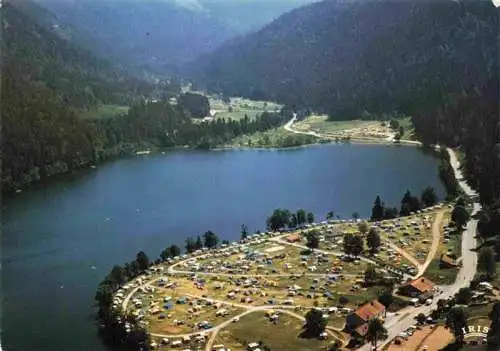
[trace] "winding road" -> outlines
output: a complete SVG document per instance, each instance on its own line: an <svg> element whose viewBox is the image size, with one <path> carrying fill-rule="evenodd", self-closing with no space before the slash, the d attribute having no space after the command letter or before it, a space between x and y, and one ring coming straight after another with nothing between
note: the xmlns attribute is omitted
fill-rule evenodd
<svg viewBox="0 0 500 351"><path fill-rule="evenodd" d="M399 334L411 326L415 324L415 317L421 313L428 315L433 310L437 308L437 301L440 299L447 299L455 295L459 289L469 286L476 273L477 265L477 254L474 250L476 247L476 242L477 220L472 215L462 235L462 263L455 281L452 285L441 286L441 294L433 300L432 304L428 306L424 305L416 308L410 307L398 312L402 317L394 316L386 320L385 326L388 331L388 337L385 342L379 344L380 350ZM471 197L476 198L477 194L466 182L463 177L458 160L455 153L451 148L446 148L450 158L450 163L454 171L455 177L459 183L459 185L466 195ZM477 202L473 202L473 215L481 210L481 205ZM371 351L371 345L366 344L357 350L361 351Z"/></svg>
<svg viewBox="0 0 500 351"><path fill-rule="evenodd" d="M289 121L284 125L284 129L295 134L299 134L310 135L317 137L321 137L321 135L317 133L312 131L308 132L300 131L297 130L292 128L295 121L296 121L297 115L298 114L294 113L292 119Z"/></svg>

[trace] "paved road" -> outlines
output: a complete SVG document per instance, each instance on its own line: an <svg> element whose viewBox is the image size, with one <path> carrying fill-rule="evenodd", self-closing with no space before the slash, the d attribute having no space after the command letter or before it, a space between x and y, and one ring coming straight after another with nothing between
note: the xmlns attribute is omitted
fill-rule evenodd
<svg viewBox="0 0 500 351"><path fill-rule="evenodd" d="M463 262L456 279L452 285L442 286L442 292L434 300L430 306L421 306L417 308L411 307L400 311L400 318L392 318L386 321L386 327L388 331L388 339L383 343L378 346L381 348L387 344L400 333L415 323L415 317L420 313L428 314L437 307L437 301L440 299L446 299L455 295L460 288L467 287L475 275L477 267L477 253L471 250L476 249L476 242L477 220L471 217L462 235L462 258ZM460 165L453 150L449 148L447 150L450 156L450 162L460 186L467 196L473 196L477 195L475 191L468 185L464 179L460 170ZM473 214L477 213L482 207L476 201L473 205ZM366 344L357 350L361 351L369 351L372 345Z"/></svg>

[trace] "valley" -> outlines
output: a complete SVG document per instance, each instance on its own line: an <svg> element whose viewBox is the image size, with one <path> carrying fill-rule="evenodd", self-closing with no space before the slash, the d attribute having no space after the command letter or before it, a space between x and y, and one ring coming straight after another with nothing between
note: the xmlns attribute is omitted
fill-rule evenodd
<svg viewBox="0 0 500 351"><path fill-rule="evenodd" d="M343 351L496 351L500 349L500 130L498 59L499 9L489 1L441 1L421 2L313 0L172 0L116 1L4 0L0 6L2 30L1 67L2 311L1 347L6 350L185 351Z"/></svg>

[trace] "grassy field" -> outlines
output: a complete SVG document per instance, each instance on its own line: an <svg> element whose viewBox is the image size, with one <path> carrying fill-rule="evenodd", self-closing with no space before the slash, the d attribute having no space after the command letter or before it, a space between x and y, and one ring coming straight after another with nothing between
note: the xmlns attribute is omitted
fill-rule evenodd
<svg viewBox="0 0 500 351"><path fill-rule="evenodd" d="M287 350L301 351L320 350L332 342L315 339L305 339L300 337L302 330L303 322L293 317L286 314L281 314L279 321L275 324L271 322L265 317L264 313L256 312L243 317L240 321L229 326L220 332L216 339L215 344L224 344L226 348L234 350L245 350L249 343L261 341L273 351Z"/></svg>
<svg viewBox="0 0 500 351"><path fill-rule="evenodd" d="M437 284L449 284L453 283L458 273L458 269L454 268L446 269L441 269L439 265L441 254L450 252L460 256L461 250L461 235L455 235L451 234L450 237L446 243L442 241L444 228L450 221L451 216L451 212L447 211L443 218L441 233L441 240L437 251L433 261L432 261L424 275L426 277Z"/></svg>
<svg viewBox="0 0 500 351"><path fill-rule="evenodd" d="M382 230L381 233L382 237L387 239L398 246L403 248L420 262L424 263L431 246L432 238L432 231L431 227L435 217L435 213L426 213L428 214L423 214L406 217L398 219L394 222L397 227L391 230Z"/></svg>
<svg viewBox="0 0 500 351"><path fill-rule="evenodd" d="M231 98L229 104L213 96L209 98L211 109L217 111L216 118L223 118L227 119L230 118L234 120L241 120L246 114L250 119L254 119L258 115L266 111L269 112L279 111L281 109L281 105L271 102L250 100L241 98ZM228 111L230 105L234 111Z"/></svg>
<svg viewBox="0 0 500 351"><path fill-rule="evenodd" d="M444 284L448 285L454 282L458 273L458 270L454 268L446 269L440 269L439 265L441 260L435 258L428 267L424 275L425 277L429 279L436 284L442 285Z"/></svg>
<svg viewBox="0 0 500 351"><path fill-rule="evenodd" d="M297 130L307 130L312 129L312 130L324 133L334 133L339 132L343 130L355 128L361 128L369 126L375 124L379 124L379 122L360 120L338 121L327 121L328 116L322 115L323 116L313 115L304 120L299 122L294 125Z"/></svg>
<svg viewBox="0 0 500 351"><path fill-rule="evenodd" d="M398 119L400 126L404 127L404 133L401 139L406 140L414 140L414 127L411 120L411 117L404 117L406 118L402 118Z"/></svg>
<svg viewBox="0 0 500 351"><path fill-rule="evenodd" d="M129 108L128 106L114 105L101 105L96 108L88 110L81 111L79 114L80 117L88 119L94 119L111 118L119 115L128 113Z"/></svg>

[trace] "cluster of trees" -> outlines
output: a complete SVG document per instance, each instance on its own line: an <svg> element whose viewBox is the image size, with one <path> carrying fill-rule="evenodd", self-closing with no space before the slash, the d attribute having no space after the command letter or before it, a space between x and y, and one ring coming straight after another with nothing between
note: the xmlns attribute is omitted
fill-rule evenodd
<svg viewBox="0 0 500 351"><path fill-rule="evenodd" d="M305 318L306 319L302 336L312 338L310 337L314 337L318 338L325 330L328 322L323 316L323 311L314 308L306 313Z"/></svg>
<svg viewBox="0 0 500 351"><path fill-rule="evenodd" d="M452 212L451 215L451 220L457 230L461 232L468 221L470 217L469 211L467 210L465 202L463 198L459 198L456 202Z"/></svg>
<svg viewBox="0 0 500 351"><path fill-rule="evenodd" d="M491 320L491 324L488 333L487 344L488 342L488 350L492 350L492 351L500 349L500 302L496 302L493 306L491 311L489 314L489 319Z"/></svg>
<svg viewBox="0 0 500 351"><path fill-rule="evenodd" d="M398 120L396 119L391 119L389 125L391 129L395 132L396 132L395 140L398 141L402 138L405 132L404 127L400 125Z"/></svg>
<svg viewBox="0 0 500 351"><path fill-rule="evenodd" d="M191 117L196 118L203 118L209 116L210 108L209 100L206 96L199 94L188 92L184 94L181 94L178 100L178 104L189 113Z"/></svg>
<svg viewBox="0 0 500 351"><path fill-rule="evenodd" d="M360 235L350 234L352 233L348 233L344 235L343 240L343 248L344 252L348 255L358 256L363 252L364 248L364 243L363 239Z"/></svg>
<svg viewBox="0 0 500 351"><path fill-rule="evenodd" d="M314 214L311 212L307 212L301 208L294 213L293 213L286 209L279 208L274 210L272 214L267 219L266 224L268 229L274 231L280 230L286 228L291 229L299 227L307 223L314 223Z"/></svg>
<svg viewBox="0 0 500 351"><path fill-rule="evenodd" d="M186 243L185 248L187 253L191 253L197 250L199 250L205 247L208 248L214 248L218 246L219 240L218 236L210 230L203 234L203 237L199 236L195 239L189 237L186 239Z"/></svg>
<svg viewBox="0 0 500 351"><path fill-rule="evenodd" d="M136 255L136 259L128 263L123 266L115 265L99 285L95 295L95 298L98 303L98 317L101 323L105 327L99 332L103 340L116 346L118 345L125 350L136 350L141 348L146 351L149 347L149 337L145 329L136 324L135 320L122 317L112 309L112 301L114 292L120 288L125 283L142 273L149 267L150 263L149 257L142 251ZM134 328L129 332L125 332L124 323L128 320Z"/></svg>
<svg viewBox="0 0 500 351"><path fill-rule="evenodd" d="M365 240L366 241L366 245L371 253L376 253L380 249L381 243L381 238L379 233L376 228L370 228L370 231L361 231L361 235L349 233L344 234L343 241L343 250L347 255L358 256L364 251ZM365 239L363 241L363 237L366 233ZM362 225L359 226L362 227Z"/></svg>
<svg viewBox="0 0 500 351"><path fill-rule="evenodd" d="M319 231L315 230L311 231L309 231L306 235L307 243L306 241L306 246L312 250L318 248L319 246Z"/></svg>
<svg viewBox="0 0 500 351"><path fill-rule="evenodd" d="M447 195L446 199L448 200L456 198L459 194L460 190L458 182L455 177L455 175L452 166L451 166L448 152L444 149L441 149L439 153L440 163L438 169L438 173L441 180L446 189Z"/></svg>
<svg viewBox="0 0 500 351"><path fill-rule="evenodd" d="M160 254L160 258L162 261L166 261L167 259L175 257L180 255L181 251L181 249L176 245L171 245L163 250Z"/></svg>
<svg viewBox="0 0 500 351"><path fill-rule="evenodd" d="M490 280L494 278L496 274L496 255L494 249L490 247L484 247L479 251L478 262L478 270L484 273L487 280Z"/></svg>
<svg viewBox="0 0 500 351"><path fill-rule="evenodd" d="M298 134L294 134L278 135L274 138L271 138L269 135L265 134L255 142L250 138L247 141L245 146L252 147L256 146L261 147L283 148L300 146L314 143L318 140L317 137L310 135Z"/></svg>
<svg viewBox="0 0 500 351"><path fill-rule="evenodd" d="M396 207L386 207L378 195L376 198L372 210L371 221L377 221L395 218L398 216L408 216L411 212L415 212L424 208L432 206L438 202L438 198L433 188L431 187L427 187L423 190L420 198L411 194L411 191L407 190L401 202L401 206L399 212Z"/></svg>

